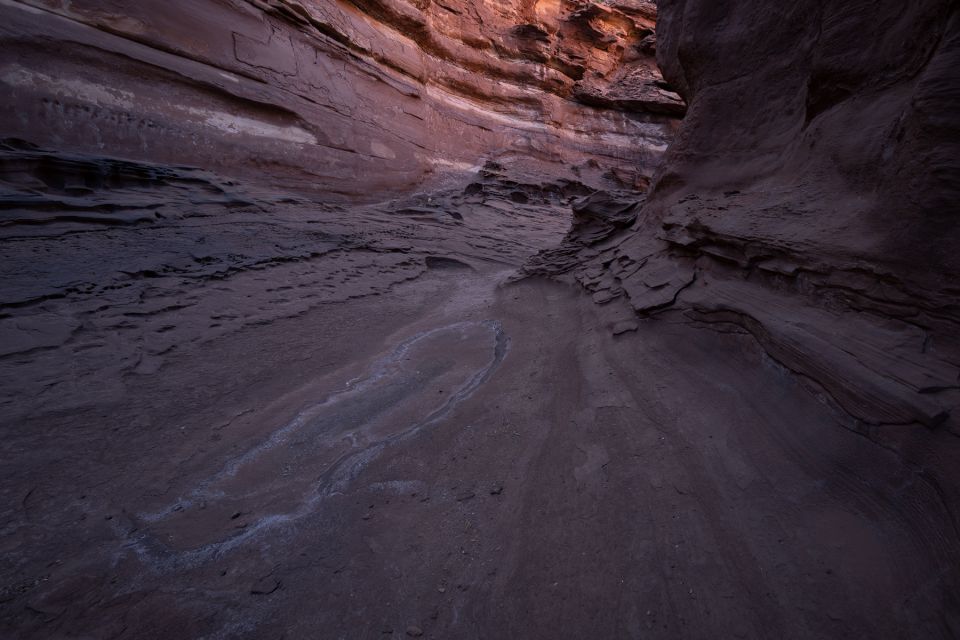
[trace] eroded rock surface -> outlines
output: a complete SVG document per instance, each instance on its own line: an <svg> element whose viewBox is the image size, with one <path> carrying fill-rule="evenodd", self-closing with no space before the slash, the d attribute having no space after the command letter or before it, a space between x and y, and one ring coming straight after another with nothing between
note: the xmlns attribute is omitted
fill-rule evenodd
<svg viewBox="0 0 960 640"><path fill-rule="evenodd" d="M553 271L569 269L602 301L621 297L643 317L669 309L685 310L689 318L747 329L783 365L814 383L871 432L878 426L891 438L918 425L960 434L960 370L958 262L958 115L956 65L960 28L954 4L934 1L917 3L906 9L899 3L855 3L833 8L792 4L788 15L773 6L669 1L660 3L660 60L669 81L679 88L691 107L652 191L630 230L621 232L553 264Z"/></svg>
<svg viewBox="0 0 960 640"><path fill-rule="evenodd" d="M409 190L439 173L479 166L485 156L510 154L578 165L590 159L608 168L650 176L667 143L683 102L665 87L655 63L654 6L635 0L611 3L514 0L510 2L410 2L406 0L347 0L198 2L185 0L126 3L5 0L2 5L0 97L14 107L0 114L3 133L52 149L192 166L277 187L366 200Z"/></svg>
<svg viewBox="0 0 960 640"><path fill-rule="evenodd" d="M15 638L875 638L960 637L960 565L956 210L956 3L662 0L370 0L0 1L0 175L0 636Z"/></svg>

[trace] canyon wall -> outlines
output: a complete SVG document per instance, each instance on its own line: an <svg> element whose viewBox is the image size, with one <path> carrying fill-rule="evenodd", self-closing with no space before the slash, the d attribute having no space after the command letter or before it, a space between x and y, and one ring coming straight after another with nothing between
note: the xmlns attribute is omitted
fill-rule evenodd
<svg viewBox="0 0 960 640"><path fill-rule="evenodd" d="M46 148L163 164L195 166L280 190L306 190L353 199L372 199L422 186L444 172L474 169L486 158L515 155L541 163L579 165L588 162L630 187L646 184L685 105L665 87L654 60L656 8L646 1L515 0L500 2L405 0L232 0L124 2L101 0L2 0L0 99L16 107L0 114L2 135Z"/></svg>
<svg viewBox="0 0 960 640"><path fill-rule="evenodd" d="M128 3L99 0L2 0L0 98L15 107L0 114L2 166L9 227L74 207L113 225L123 204L91 205L91 193L112 186L203 185L187 200L233 207L250 203L232 188L323 193L328 199L375 200L431 186L445 176L473 172L487 159L517 159L573 180L588 170L614 188L653 189L644 205L636 195L597 193L574 206L575 226L566 244L533 260L528 272L573 273L600 304L623 305L642 317L676 309L691 323L753 335L771 357L859 422L859 430L886 443L913 440L911 425L959 435L960 367L957 204L960 199L960 123L956 67L960 59L960 19L955 1L854 2L831 8L809 0L778 8L759 2L688 0L587 2L580 0L512 0L508 2L219 0Z"/></svg>
<svg viewBox="0 0 960 640"><path fill-rule="evenodd" d="M960 312L958 203L960 198L960 19L955 2L850 2L833 6L811 1L782 6L759 1L662 0L660 10L658 58L666 78L689 102L689 110L646 202L631 228L590 243L560 267L573 269L599 302L621 299L642 317L677 309L693 322L752 334L777 361L857 420L863 432L887 442L913 441L913 431L902 426L919 424L960 435L957 406L960 402Z"/></svg>
<svg viewBox="0 0 960 640"><path fill-rule="evenodd" d="M601 0L0 0L0 376L0 638L190 638L955 638L960 636L960 354L957 267L958 18L956 1L669 0Z"/></svg>

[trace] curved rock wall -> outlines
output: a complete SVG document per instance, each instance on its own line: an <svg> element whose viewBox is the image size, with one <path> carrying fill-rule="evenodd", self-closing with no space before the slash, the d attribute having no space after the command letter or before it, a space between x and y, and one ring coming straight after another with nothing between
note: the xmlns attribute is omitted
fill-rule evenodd
<svg viewBox="0 0 960 640"><path fill-rule="evenodd" d="M667 79L691 105L648 199L633 227L585 250L591 267L578 266L579 277L601 302L620 297L642 316L679 308L689 320L753 334L776 361L803 378L859 421L871 437L883 426L920 424L960 434L960 303L957 214L960 201L960 84L960 18L956 3L943 0L828 3L805 1L784 5L755 1L662 0L660 9L658 57ZM883 430L885 440L910 439L909 430Z"/></svg>
<svg viewBox="0 0 960 640"><path fill-rule="evenodd" d="M652 169L682 107L653 68L653 8L640 1L283 0L0 0L0 243L0 549L0 637L180 638L955 638L960 636L960 361L957 239L957 2L662 0L658 25L662 66L691 108L657 176ZM576 276L593 294L594 305L575 288L537 280L505 285L520 269ZM332 193L375 203L330 202ZM654 178L647 202L637 189Z"/></svg>
<svg viewBox="0 0 960 640"><path fill-rule="evenodd" d="M588 161L642 181L653 172L683 105L678 96L666 90L655 64L655 7L644 1L513 0L506 2L403 0L267 0L114 2L106 0L2 0L0 99L17 107L0 115L0 132L42 147L161 163L195 166L284 189L312 190L359 199L407 190L439 173L478 166L483 158L516 154L546 163L581 164Z"/></svg>

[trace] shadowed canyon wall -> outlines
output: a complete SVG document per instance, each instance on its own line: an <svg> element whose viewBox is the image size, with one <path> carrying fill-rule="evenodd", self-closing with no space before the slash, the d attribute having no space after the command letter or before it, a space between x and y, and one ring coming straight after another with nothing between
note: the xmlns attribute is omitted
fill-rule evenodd
<svg viewBox="0 0 960 640"><path fill-rule="evenodd" d="M621 298L642 317L675 308L702 322L753 334L771 355L857 419L865 432L882 439L913 441L909 424L960 433L956 408L960 400L960 287L957 282L960 202L960 80L960 24L956 3L936 0L905 4L900 2L792 3L789 7L762 2L661 1L658 58L667 79L689 103L689 111L662 166L652 192L632 227L580 252L567 253L559 269L574 263L579 278L601 303Z"/></svg>
<svg viewBox="0 0 960 640"><path fill-rule="evenodd" d="M514 154L548 163L581 164L590 160L629 182L645 184L667 143L683 103L664 86L655 62L655 8L651 2L628 0L607 3L551 0L496 2L231 0L146 2L3 0L1 98L18 107L0 114L0 130L41 147L177 165L191 165L285 189L310 190L368 199L408 190L437 173L475 168L482 158Z"/></svg>

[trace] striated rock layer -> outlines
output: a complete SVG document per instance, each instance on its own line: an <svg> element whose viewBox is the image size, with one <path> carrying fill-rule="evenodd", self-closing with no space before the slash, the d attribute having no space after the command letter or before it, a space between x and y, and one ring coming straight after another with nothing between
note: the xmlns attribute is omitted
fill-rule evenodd
<svg viewBox="0 0 960 640"><path fill-rule="evenodd" d="M0 637L7 638L681 638L955 638L960 636L960 573L956 207L957 3L663 0L658 18L650 2L619 0L169 0L0 0L0 286Z"/></svg>
<svg viewBox="0 0 960 640"><path fill-rule="evenodd" d="M366 199L412 188L437 173L475 168L480 157L515 154L551 162L582 164L590 159L608 169L618 168L631 184L650 175L666 145L683 102L665 87L655 63L655 6L638 0L603 3L578 1L442 2L395 0L272 0L113 2L46 0L2 0L0 99L16 107L0 114L3 134L53 149L180 165L191 165L284 189L306 190Z"/></svg>
<svg viewBox="0 0 960 640"><path fill-rule="evenodd" d="M677 308L698 321L750 332L782 365L809 381L861 423L863 430L884 440L907 438L917 424L960 436L960 287L957 283L960 198L960 83L955 70L960 58L960 20L955 3L933 0L910 4L855 2L832 7L800 2L786 9L769 4L667 0L660 3L659 59L667 77L691 106L648 199L629 230L584 242L575 233L563 260L552 260L555 271L575 265L579 278L601 303L620 297L641 316Z"/></svg>
<svg viewBox="0 0 960 640"><path fill-rule="evenodd" d="M754 339L769 357L828 406L849 417L843 426L892 453L942 500L945 533L928 538L927 547L941 557L916 586L943 609L926 634L955 638L959 632L956 593L960 520L960 302L960 161L960 11L955 1L796 3L785 6L760 1L664 0L659 3L658 57L665 76L689 104L688 113L646 199L614 194L595 194L575 208L575 224L561 247L544 252L527 266L528 273L573 274L599 304L659 326L679 322ZM614 331L636 331L639 325L634 318L614 325Z"/></svg>

